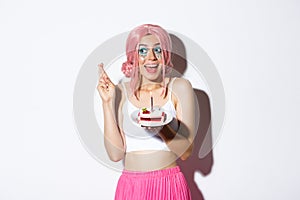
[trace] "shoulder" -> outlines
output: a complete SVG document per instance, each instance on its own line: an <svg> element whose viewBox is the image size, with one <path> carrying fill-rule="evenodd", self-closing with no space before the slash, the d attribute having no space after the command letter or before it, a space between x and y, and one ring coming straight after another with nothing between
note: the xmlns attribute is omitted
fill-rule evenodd
<svg viewBox="0 0 300 200"><path fill-rule="evenodd" d="M116 92L116 96L115 97L118 103L119 102L123 102L123 99L124 101L126 95L125 92L126 94L126 89L123 87L127 87L121 83L117 83L119 84L115 85ZM122 105L121 103L120 105Z"/></svg>
<svg viewBox="0 0 300 200"><path fill-rule="evenodd" d="M128 97L129 97L130 91L130 82L120 82L116 85L115 89L116 87L116 93L118 93L119 97L120 95L122 99L124 99Z"/></svg>
<svg viewBox="0 0 300 200"><path fill-rule="evenodd" d="M194 95L194 91L192 85L189 80L182 78L176 78L173 83L172 91L172 95L174 99L174 104L185 102L191 102L193 99Z"/></svg>
<svg viewBox="0 0 300 200"><path fill-rule="evenodd" d="M118 83L116 86L117 89L122 90L123 90L123 86L122 83Z"/></svg>
<svg viewBox="0 0 300 200"><path fill-rule="evenodd" d="M173 83L173 92L184 93L182 92L186 93L185 92L193 90L192 85L189 80L188 80L184 78L176 78Z"/></svg>
<svg viewBox="0 0 300 200"><path fill-rule="evenodd" d="M122 92L125 92L129 86L128 82L120 82L116 85L116 89Z"/></svg>

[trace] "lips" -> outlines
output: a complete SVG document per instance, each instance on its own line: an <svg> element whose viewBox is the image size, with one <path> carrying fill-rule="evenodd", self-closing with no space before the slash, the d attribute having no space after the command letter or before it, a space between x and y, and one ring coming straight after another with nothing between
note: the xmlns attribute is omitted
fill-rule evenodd
<svg viewBox="0 0 300 200"><path fill-rule="evenodd" d="M157 69L159 65L157 64L148 64L143 66L145 67L145 68L148 73L156 73L157 71Z"/></svg>

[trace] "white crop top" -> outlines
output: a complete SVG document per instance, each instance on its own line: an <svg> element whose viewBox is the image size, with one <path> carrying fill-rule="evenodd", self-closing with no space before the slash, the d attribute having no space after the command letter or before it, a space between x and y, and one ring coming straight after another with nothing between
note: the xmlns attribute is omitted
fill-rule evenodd
<svg viewBox="0 0 300 200"><path fill-rule="evenodd" d="M157 150L170 151L165 142L163 142L161 138L147 131L134 122L130 115L135 111L139 109L139 108L135 106L129 101L128 96L126 89L126 87L123 82L122 84L126 98L126 99L123 105L122 111L123 115L123 131L125 136L126 152L138 151L151 150ZM166 103L161 107L165 110L169 112L172 117L176 118L176 111L174 106L171 100L172 86L175 79L174 77L170 83L168 87L168 99Z"/></svg>

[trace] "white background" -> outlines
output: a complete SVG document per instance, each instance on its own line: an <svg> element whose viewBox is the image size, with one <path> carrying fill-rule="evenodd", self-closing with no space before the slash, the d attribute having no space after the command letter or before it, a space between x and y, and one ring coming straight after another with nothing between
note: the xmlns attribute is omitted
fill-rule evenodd
<svg viewBox="0 0 300 200"><path fill-rule="evenodd" d="M300 4L298 0L226 1L122 1L42 1L0 0L0 75L1 106L0 175L0 200L61 200L65 199L80 200L113 199L115 187L119 173L101 165L84 148L76 132L72 114L74 84L81 66L89 54L104 41L117 34L127 31L143 23L154 23L187 36L200 45L208 54L217 68L223 81L226 97L226 118L222 134L214 149L214 164L211 172L207 177L197 173L195 178L204 197L209 200L240 199L260 199L265 200L300 199L300 167L299 122L296 115L300 110L299 54L300 50Z"/></svg>

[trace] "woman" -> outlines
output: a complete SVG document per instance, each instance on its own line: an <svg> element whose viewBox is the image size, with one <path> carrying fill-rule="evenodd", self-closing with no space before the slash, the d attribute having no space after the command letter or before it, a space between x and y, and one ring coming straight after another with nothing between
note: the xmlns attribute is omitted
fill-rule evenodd
<svg viewBox="0 0 300 200"><path fill-rule="evenodd" d="M114 161L124 160L124 169L118 183L115 196L115 200L156 200L160 199L167 200L171 199L186 200L190 199L190 192L184 177L176 163L177 158L184 160L188 158L192 152L193 140L195 133L195 109L193 89L189 81L182 78L174 78L167 76L172 66L171 59L171 42L169 34L162 28L156 25L146 24L137 27L131 31L127 39L126 48L127 61L123 64L122 69L123 73L128 77L130 77L130 81L114 85L106 73L103 68L103 64L99 65L100 78L97 88L103 103L105 147L110 159ZM170 123L162 125L161 127L142 127L137 125L131 118L131 114L135 111L143 107L150 107L150 96L152 96L155 105L164 109L173 119ZM118 90L121 95L120 101L117 102Z"/></svg>

